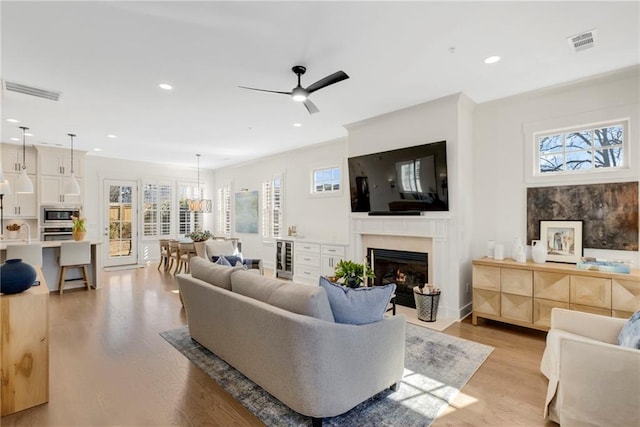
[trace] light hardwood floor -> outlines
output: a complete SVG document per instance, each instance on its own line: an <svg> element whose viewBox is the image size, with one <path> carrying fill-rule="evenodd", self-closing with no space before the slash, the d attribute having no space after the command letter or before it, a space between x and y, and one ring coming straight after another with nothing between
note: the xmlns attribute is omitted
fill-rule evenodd
<svg viewBox="0 0 640 427"><path fill-rule="evenodd" d="M177 294L177 283L172 275L157 271L155 264L145 268L104 273L104 288L90 291L82 290L50 294L50 402L0 419L1 426L157 426L172 425L195 426L258 426L262 423L159 336L160 332L186 324L186 319ZM544 345L544 333L522 329L488 321L474 327L466 320L446 328L446 333L493 346L495 350L460 393L452 406L435 421L434 426L554 426L542 419L546 381L539 371L539 364Z"/></svg>

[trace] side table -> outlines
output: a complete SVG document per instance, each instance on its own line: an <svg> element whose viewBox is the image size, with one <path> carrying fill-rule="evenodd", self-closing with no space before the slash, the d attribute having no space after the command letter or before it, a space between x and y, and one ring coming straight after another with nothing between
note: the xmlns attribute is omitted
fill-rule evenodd
<svg viewBox="0 0 640 427"><path fill-rule="evenodd" d="M49 290L40 268L36 266L37 276L41 284L18 294L0 295L0 324L0 367L2 378L0 392L0 415L5 416L49 401Z"/></svg>

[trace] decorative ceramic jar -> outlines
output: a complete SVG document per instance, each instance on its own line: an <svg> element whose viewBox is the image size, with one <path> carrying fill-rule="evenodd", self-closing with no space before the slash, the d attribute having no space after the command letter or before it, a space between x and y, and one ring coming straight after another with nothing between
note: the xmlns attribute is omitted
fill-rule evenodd
<svg viewBox="0 0 640 427"><path fill-rule="evenodd" d="M515 260L517 260L519 254L521 249L525 249L523 247L522 240L520 237L516 237L512 246L511 254L511 258Z"/></svg>
<svg viewBox="0 0 640 427"><path fill-rule="evenodd" d="M532 240L532 257L534 262L541 264L546 262L547 255L547 251L544 242L540 240Z"/></svg>
<svg viewBox="0 0 640 427"><path fill-rule="evenodd" d="M22 292L30 288L36 280L36 271L33 266L24 262L20 259L8 259L0 268L0 292L4 294L14 294Z"/></svg>

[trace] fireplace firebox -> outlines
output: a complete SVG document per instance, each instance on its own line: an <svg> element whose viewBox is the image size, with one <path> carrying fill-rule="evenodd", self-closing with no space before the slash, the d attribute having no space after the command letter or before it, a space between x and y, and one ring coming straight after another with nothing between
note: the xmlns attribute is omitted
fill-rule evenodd
<svg viewBox="0 0 640 427"><path fill-rule="evenodd" d="M376 277L373 281L374 285L379 286L394 283L396 284L396 304L405 306L415 308L415 301L413 295L413 288L418 285L427 283L428 279L428 253L372 248L368 248L367 251L368 258Z"/></svg>

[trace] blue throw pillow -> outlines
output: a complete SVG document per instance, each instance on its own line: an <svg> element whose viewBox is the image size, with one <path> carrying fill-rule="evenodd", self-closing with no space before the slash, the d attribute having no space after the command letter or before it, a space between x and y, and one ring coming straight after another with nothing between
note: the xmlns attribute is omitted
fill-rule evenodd
<svg viewBox="0 0 640 427"><path fill-rule="evenodd" d="M623 346L636 349L640 349L640 310L635 312L623 327L618 337L618 345Z"/></svg>
<svg viewBox="0 0 640 427"><path fill-rule="evenodd" d="M243 262L243 261L242 257L238 256L227 255L223 256L212 256L212 260L214 263L218 263L219 259L222 258L229 264L224 264L222 265L227 265L234 266L238 265L238 261L242 266ZM220 261L223 262L225 261Z"/></svg>
<svg viewBox="0 0 640 427"><path fill-rule="evenodd" d="M365 287L354 289L334 284L324 277L320 277L320 286L326 290L332 312L337 323L344 323L357 325L371 323L382 320L391 298L395 291L396 285L392 283L384 286Z"/></svg>

